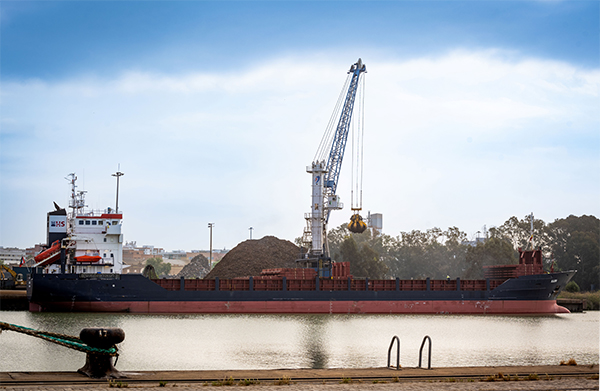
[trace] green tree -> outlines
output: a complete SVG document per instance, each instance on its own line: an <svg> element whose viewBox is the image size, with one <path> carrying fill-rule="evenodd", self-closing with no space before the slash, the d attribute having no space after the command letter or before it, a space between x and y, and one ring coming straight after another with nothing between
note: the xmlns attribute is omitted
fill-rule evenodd
<svg viewBox="0 0 600 391"><path fill-rule="evenodd" d="M580 288L578 285L575 281L570 281L565 287L565 291L570 292L580 292Z"/></svg>
<svg viewBox="0 0 600 391"><path fill-rule="evenodd" d="M410 232L402 232L399 236L389 243L388 256L386 260L392 275L405 279L412 278L422 279L427 277L436 278L444 278L448 275L455 276L461 276L465 268L465 255L468 247L464 244L467 237L465 233L461 231L456 227L451 227L444 231L436 227L425 231L414 230Z"/></svg>
<svg viewBox="0 0 600 391"><path fill-rule="evenodd" d="M466 259L467 268L464 274L464 278L469 279L476 279L483 278L483 266L514 264L518 263L518 258L515 250L509 242L495 237L493 237L482 243L478 243L476 246L467 248Z"/></svg>
<svg viewBox="0 0 600 391"><path fill-rule="evenodd" d="M353 266L354 268L360 261L360 253L356 242L352 236L347 236L346 238L340 245L339 251L340 253L338 256L342 262L350 262L351 272L354 272Z"/></svg>
<svg viewBox="0 0 600 391"><path fill-rule="evenodd" d="M333 229L328 232L328 239L331 259L336 260L341 260L340 248L343 241L349 236L353 237L359 249L365 244L377 253L379 259L385 263L388 256L388 251L390 247L390 243L393 242L393 238L387 235L376 232L373 234L369 229L362 233L352 233L348 230L347 224L343 224L338 227Z"/></svg>
<svg viewBox="0 0 600 391"><path fill-rule="evenodd" d="M558 269L563 270L578 270L573 279L583 290L591 290L593 284L595 289L600 288L600 220L593 216L589 216L585 215L578 217L572 215L564 219L559 219L550 224L551 234L553 238L552 250Z"/></svg>
<svg viewBox="0 0 600 391"><path fill-rule="evenodd" d="M393 275L404 279L415 278L424 278L428 276L428 267L425 261L426 250L424 245L417 240L418 232L413 231L410 233L404 233L396 238L395 245L390 249L391 261L389 265Z"/></svg>
<svg viewBox="0 0 600 391"><path fill-rule="evenodd" d="M443 275L444 271L447 275L454 276L461 276L462 277L466 269L466 254L469 247L466 243L467 241L467 234L461 231L456 227L449 227L447 231L443 232L446 239L444 244L446 249L445 259L444 263L446 266L445 270L441 270Z"/></svg>
<svg viewBox="0 0 600 391"><path fill-rule="evenodd" d="M350 271L353 276L358 277L366 277L376 279L384 279L388 268L383 262L379 260L379 254L375 251L367 244L365 243L359 248L353 236L349 235L345 239L340 246L340 256L342 261L346 262L350 262Z"/></svg>
<svg viewBox="0 0 600 391"><path fill-rule="evenodd" d="M518 258L517 248L529 249L533 243L536 248L541 248L548 268L550 260L555 259L556 263L555 268L559 270L579 270L574 279L582 289L589 290L593 285L596 289L600 287L600 220L593 216L570 216L547 225L543 220L533 219L533 240L531 240L531 223L529 215L521 219L513 216L500 226L489 229L489 236L485 243L479 243L475 248L466 244L467 235L456 227L451 227L444 231L436 227L423 231L416 230L401 233L395 237L368 230L361 234L350 233L345 224L328 231L329 246L332 259L339 261L350 260L352 268L365 275L380 273L376 270L370 270L361 266L362 260L375 258L387 267L386 275L405 279L414 278L444 278L448 275L466 278L482 278L484 265L517 264ZM347 239L352 238L353 244Z"/></svg>
<svg viewBox="0 0 600 391"><path fill-rule="evenodd" d="M522 248L523 250L530 249L532 245L537 249L541 249L545 257L549 259L551 256L552 237L550 228L543 220L534 218L533 225L533 236L531 229L531 217L528 215L519 220L515 215L511 217L499 227L490 228L489 233L490 237L502 239L508 241L512 245L515 250Z"/></svg>
<svg viewBox="0 0 600 391"><path fill-rule="evenodd" d="M154 268L158 276L161 276L168 275L171 269L171 264L162 261L164 260L160 257L154 257L146 260L146 265L152 265Z"/></svg>

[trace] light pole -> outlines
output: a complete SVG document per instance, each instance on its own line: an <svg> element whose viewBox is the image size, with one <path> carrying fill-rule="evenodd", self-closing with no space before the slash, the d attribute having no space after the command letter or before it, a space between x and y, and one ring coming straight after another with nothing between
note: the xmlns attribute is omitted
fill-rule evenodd
<svg viewBox="0 0 600 391"><path fill-rule="evenodd" d="M252 240L252 232L254 228L252 227L249 228L250 236L250 240Z"/></svg>
<svg viewBox="0 0 600 391"><path fill-rule="evenodd" d="M214 224L215 223L208 223L208 227L210 231L210 244L209 263L209 270L212 269L212 231Z"/></svg>
<svg viewBox="0 0 600 391"><path fill-rule="evenodd" d="M120 164L118 167L118 171L111 175L117 178L117 182L116 201L116 212L114 213L118 213L118 205L119 187L119 181L120 177L124 175L124 173L120 172Z"/></svg>

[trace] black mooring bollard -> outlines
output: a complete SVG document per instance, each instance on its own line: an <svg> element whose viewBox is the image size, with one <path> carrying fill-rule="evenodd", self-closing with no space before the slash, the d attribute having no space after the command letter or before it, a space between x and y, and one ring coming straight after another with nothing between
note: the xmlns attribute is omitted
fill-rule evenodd
<svg viewBox="0 0 600 391"><path fill-rule="evenodd" d="M86 353L86 362L84 366L77 371L91 378L125 378L113 365L112 361L113 357L109 355L90 352ZM123 341L125 337L124 331L119 328L85 328L80 333L80 339L88 345L95 348L108 349Z"/></svg>

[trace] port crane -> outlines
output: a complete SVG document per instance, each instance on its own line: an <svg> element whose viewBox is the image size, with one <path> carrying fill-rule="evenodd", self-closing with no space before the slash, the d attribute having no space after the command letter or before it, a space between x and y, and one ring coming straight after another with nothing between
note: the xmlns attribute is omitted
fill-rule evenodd
<svg viewBox="0 0 600 391"><path fill-rule="evenodd" d="M307 166L307 172L312 174L312 199L311 212L304 215L307 223L303 236L303 243L308 250L303 259L306 267L312 267L318 270L320 276L327 277L329 273L331 262L327 240L327 225L331 211L342 209L343 205L336 193L341 169L349 133L353 133L352 142L352 204L351 208L353 212L348 228L353 232L361 233L365 231L367 227L359 213L362 208L362 142L364 131L364 75L366 71L366 66L359 57L357 62L353 64L348 72L348 76L324 135L311 166ZM358 120L351 120L356 102L359 109Z"/></svg>

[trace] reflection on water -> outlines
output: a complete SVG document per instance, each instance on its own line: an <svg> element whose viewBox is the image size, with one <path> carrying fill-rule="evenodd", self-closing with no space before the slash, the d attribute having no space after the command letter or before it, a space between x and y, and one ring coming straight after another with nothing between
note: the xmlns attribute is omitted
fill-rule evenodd
<svg viewBox="0 0 600 391"><path fill-rule="evenodd" d="M169 315L32 313L0 311L0 320L37 329L76 335L85 327L121 327L127 336L120 346L119 370L183 370L364 367L381 367L386 365L388 348L392 337L397 334L401 341L401 366L417 367L419 349L424 336L429 335L432 340L432 366L551 365L573 358L580 364L598 363L599 312L538 317L498 316L372 315ZM0 334L0 371L71 371L83 366L85 354L11 331Z"/></svg>
<svg viewBox="0 0 600 391"><path fill-rule="evenodd" d="M325 348L325 341L327 337L326 332L326 325L332 319L328 316L310 315L298 318L303 323L302 335L302 340L303 354L305 354L309 362L309 368L316 369L327 368L328 357Z"/></svg>

